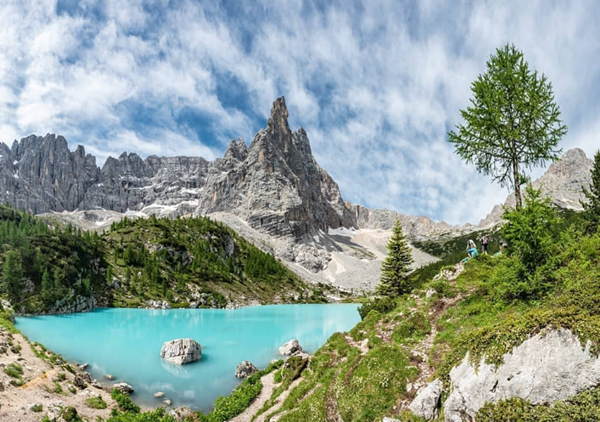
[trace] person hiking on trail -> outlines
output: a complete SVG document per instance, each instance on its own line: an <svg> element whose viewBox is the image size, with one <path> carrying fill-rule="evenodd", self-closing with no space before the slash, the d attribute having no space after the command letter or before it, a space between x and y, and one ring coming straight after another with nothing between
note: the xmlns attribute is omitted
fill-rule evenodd
<svg viewBox="0 0 600 422"><path fill-rule="evenodd" d="M481 237L482 253L487 255L488 253L488 249L489 239L487 235L485 235Z"/></svg>
<svg viewBox="0 0 600 422"><path fill-rule="evenodd" d="M467 254L469 258L476 258L478 257L478 253L475 242L471 239L469 239L467 243Z"/></svg>

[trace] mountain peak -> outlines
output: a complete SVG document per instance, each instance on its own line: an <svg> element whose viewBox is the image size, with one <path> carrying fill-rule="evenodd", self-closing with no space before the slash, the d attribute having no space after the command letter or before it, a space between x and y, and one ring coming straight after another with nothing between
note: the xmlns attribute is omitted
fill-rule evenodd
<svg viewBox="0 0 600 422"><path fill-rule="evenodd" d="M288 110L286 105L285 98L282 96L275 100L272 106L271 112L267 125L269 129L282 129L288 132L290 131L288 123L288 116L289 118Z"/></svg>

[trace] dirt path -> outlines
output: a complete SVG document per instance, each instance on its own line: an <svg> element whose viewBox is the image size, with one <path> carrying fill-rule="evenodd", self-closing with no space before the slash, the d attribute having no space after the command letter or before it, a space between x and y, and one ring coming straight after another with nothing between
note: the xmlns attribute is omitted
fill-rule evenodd
<svg viewBox="0 0 600 422"><path fill-rule="evenodd" d="M246 410L228 422L250 422L252 418L262 407L266 401L270 399L275 388L275 384L274 379L275 372L272 372L260 378L263 386L259 395L251 404Z"/></svg>
<svg viewBox="0 0 600 422"><path fill-rule="evenodd" d="M275 404L267 411L259 416L254 422L266 422L268 415L279 410L291 392L295 387L299 385L303 378L299 378L294 380L290 385L280 396L275 399ZM269 419L269 421L276 422L280 416L281 417L284 413L276 415L273 419Z"/></svg>

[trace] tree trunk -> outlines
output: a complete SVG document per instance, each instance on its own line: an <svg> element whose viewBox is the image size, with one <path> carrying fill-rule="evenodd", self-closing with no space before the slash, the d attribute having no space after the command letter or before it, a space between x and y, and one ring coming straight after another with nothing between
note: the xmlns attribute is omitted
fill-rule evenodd
<svg viewBox="0 0 600 422"><path fill-rule="evenodd" d="M518 209L522 207L522 202L520 184L520 180L518 166L518 162L514 156L513 159L513 176L515 195L516 204L516 208Z"/></svg>

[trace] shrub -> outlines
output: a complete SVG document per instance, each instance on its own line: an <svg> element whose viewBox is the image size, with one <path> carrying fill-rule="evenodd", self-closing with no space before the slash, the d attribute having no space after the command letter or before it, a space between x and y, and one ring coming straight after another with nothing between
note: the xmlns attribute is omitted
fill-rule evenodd
<svg viewBox="0 0 600 422"><path fill-rule="evenodd" d="M98 397L93 397L86 399L86 403L88 407L96 409L106 409L108 405L107 404L102 398L101 396L96 396Z"/></svg>
<svg viewBox="0 0 600 422"><path fill-rule="evenodd" d="M140 413L140 407L131 400L131 398L120 390L115 388L111 391L111 395L112 399L116 401L119 409L124 412L131 413Z"/></svg>
<svg viewBox="0 0 600 422"><path fill-rule="evenodd" d="M32 412L34 412L38 413L43 411L43 405L38 403L36 404L35 404L30 408Z"/></svg>
<svg viewBox="0 0 600 422"><path fill-rule="evenodd" d="M541 197L541 191L533 189L530 184L526 189L525 207L512 210L506 210L503 216L506 222L502 229L502 233L508 244L509 254L517 257L527 272L532 275L537 267L544 264L557 250L557 246L559 239L560 219L556 210L552 207L550 199Z"/></svg>
<svg viewBox="0 0 600 422"><path fill-rule="evenodd" d="M378 298L371 298L367 301L362 304L358 309L360 316L363 321L371 311L375 310L382 314L388 313L393 310L397 306L397 302L394 298L386 297L382 297Z"/></svg>

